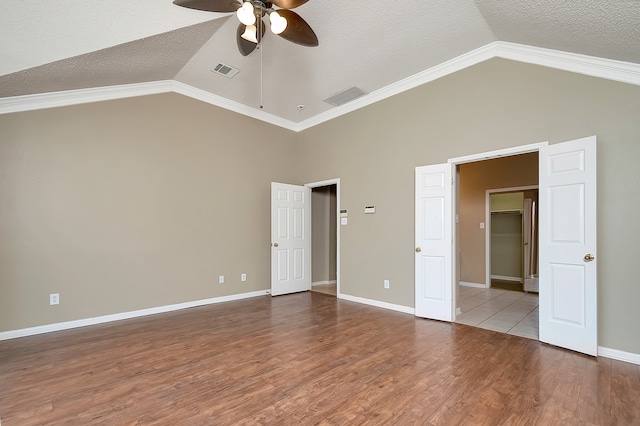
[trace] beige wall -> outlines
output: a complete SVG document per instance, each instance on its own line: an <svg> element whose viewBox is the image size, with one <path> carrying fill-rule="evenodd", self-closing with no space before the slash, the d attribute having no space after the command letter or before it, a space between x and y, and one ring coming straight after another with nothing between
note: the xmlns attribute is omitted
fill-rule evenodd
<svg viewBox="0 0 640 426"><path fill-rule="evenodd" d="M312 282L316 282L336 281L336 189L335 185L316 188L312 189Z"/></svg>
<svg viewBox="0 0 640 426"><path fill-rule="evenodd" d="M640 337L634 328L640 321L640 312L636 305L640 292L634 268L633 248L640 231L639 222L621 220L622 212L632 212L640 209L640 172L636 164L640 155L640 87L519 63L496 59L480 64L309 129L302 134L300 180L310 182L336 177L341 179L341 208L350 209L349 225L341 227L341 288L344 293L412 307L414 302L414 170L416 166L441 163L455 157L544 141L552 144L591 135L598 135L598 238L599 320L600 345L640 354ZM364 216L363 206L376 204L377 214ZM389 290L382 288L385 277L392 282Z"/></svg>
<svg viewBox="0 0 640 426"><path fill-rule="evenodd" d="M265 289L270 286L270 181L296 182L290 165L294 155L294 133L177 95L153 96L0 116L0 331L4 331ZM49 293L60 293L60 306L48 306ZM226 283L218 285L218 275L226 276ZM240 283L240 273L246 273L249 280Z"/></svg>
<svg viewBox="0 0 640 426"><path fill-rule="evenodd" d="M512 156L496 159L463 164L459 166L460 203L459 208L459 258L460 281L479 284L486 284L486 233L487 227L480 229L480 222L486 222L486 191L495 189L519 187L538 184L538 152L528 154Z"/></svg>
<svg viewBox="0 0 640 426"><path fill-rule="evenodd" d="M449 158L548 140L551 144L594 134L598 136L598 257L600 345L640 354L640 337L634 328L640 321L640 291L633 268L635 243L640 232L640 223L622 220L622 212L636 212L640 206L638 159L640 155L640 87L503 60L496 58L296 134L176 95L165 95L0 116L0 331L268 288L269 276L269 181L300 183L341 177L341 207L349 209L349 225L341 227L341 284L343 293L413 307L414 241L414 167L445 162ZM48 293L61 292L61 306L48 307ZM365 205L376 205L376 215L363 215ZM221 273L229 279L223 286L214 282ZM241 272L250 274L247 284L238 283ZM390 279L390 290L383 289L383 279Z"/></svg>

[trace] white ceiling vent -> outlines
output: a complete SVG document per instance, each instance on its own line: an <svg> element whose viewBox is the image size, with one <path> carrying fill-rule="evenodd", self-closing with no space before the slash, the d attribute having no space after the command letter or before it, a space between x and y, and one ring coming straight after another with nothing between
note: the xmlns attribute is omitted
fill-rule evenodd
<svg viewBox="0 0 640 426"><path fill-rule="evenodd" d="M237 69L228 65L222 63L218 63L215 68L211 70L212 72L231 78L236 75L239 71L239 69Z"/></svg>
<svg viewBox="0 0 640 426"><path fill-rule="evenodd" d="M332 105L336 106L340 106L356 99L367 94L368 93L355 86L349 88L339 92L323 100Z"/></svg>

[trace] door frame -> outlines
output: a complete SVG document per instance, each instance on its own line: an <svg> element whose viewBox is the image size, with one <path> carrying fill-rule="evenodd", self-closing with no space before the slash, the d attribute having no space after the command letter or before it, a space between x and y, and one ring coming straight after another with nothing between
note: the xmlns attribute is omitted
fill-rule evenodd
<svg viewBox="0 0 640 426"><path fill-rule="evenodd" d="M532 185L516 187L500 188L486 190L485 197L485 251L486 259L485 270L486 274L485 283L485 288L490 288L491 278L491 220L490 197L493 194L503 193L524 191L536 189L539 189L539 184L535 185Z"/></svg>
<svg viewBox="0 0 640 426"><path fill-rule="evenodd" d="M335 178L326 180L304 184L304 186L311 189L325 186L336 185L336 258L336 297L341 299L341 275L340 271L341 267L340 245L340 233L341 229L340 218L340 178ZM313 248L313 237L312 235L311 246ZM311 250L311 257L313 260L313 253Z"/></svg>
<svg viewBox="0 0 640 426"><path fill-rule="evenodd" d="M458 249L459 229L456 217L459 213L459 198L460 194L459 187L458 166L462 164L528 153L539 152L541 148L548 146L549 141L541 142L474 154L448 159L447 163L451 166L451 175L455 181L455 185L453 185L452 208L452 222L454 225L452 231L452 267L455 279L451 280L452 292L452 312L457 313L458 295L459 280L458 273L459 264L458 255ZM486 221L485 223L485 234L486 232ZM455 322L456 315L454 318L453 322Z"/></svg>

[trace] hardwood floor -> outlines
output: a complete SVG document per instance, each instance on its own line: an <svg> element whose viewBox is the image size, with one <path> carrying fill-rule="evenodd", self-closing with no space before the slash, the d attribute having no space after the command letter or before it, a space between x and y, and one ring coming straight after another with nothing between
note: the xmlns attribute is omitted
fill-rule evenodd
<svg viewBox="0 0 640 426"><path fill-rule="evenodd" d="M263 297L196 308L108 324L0 342L0 418L3 426L52 425L229 425L233 424L322 425L395 424L496 425L501 424L640 425L640 366L603 358L596 359L522 338L463 325L432 321L308 292L275 298Z"/></svg>

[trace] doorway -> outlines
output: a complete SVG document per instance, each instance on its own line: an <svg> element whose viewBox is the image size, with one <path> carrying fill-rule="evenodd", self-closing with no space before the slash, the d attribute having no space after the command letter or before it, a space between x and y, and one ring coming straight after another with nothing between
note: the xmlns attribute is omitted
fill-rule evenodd
<svg viewBox="0 0 640 426"><path fill-rule="evenodd" d="M539 318L538 295L525 293L525 275L531 275L531 256L527 247L538 248L529 233L538 227L530 221L537 218L536 214L525 213L525 197L529 209L537 205L538 171L538 152L520 154L456 165L459 188L456 202L459 212L457 239L459 250L457 300L455 322L538 340Z"/></svg>
<svg viewBox="0 0 640 426"><path fill-rule="evenodd" d="M486 242L486 288L495 287L521 291L538 293L539 289L538 280L538 185L510 188L504 188L487 190L485 199L487 235ZM529 168L539 160L531 155ZM531 179L524 176L525 181Z"/></svg>
<svg viewBox="0 0 640 426"><path fill-rule="evenodd" d="M339 180L323 181L304 185L311 188L311 234L312 238L311 257L311 291L334 297L339 295L339 228L338 224L339 200Z"/></svg>
<svg viewBox="0 0 640 426"><path fill-rule="evenodd" d="M597 339L597 260L596 183L596 136L591 136L550 145L545 142L450 159L446 163L415 167L415 315L420 317L454 322L459 291L460 266L465 265L465 259L460 257L458 236L463 234L457 225L461 211L458 204L461 197L459 182L455 177L461 164L534 152L539 153L539 265L540 284L539 341L595 356L598 352Z"/></svg>

